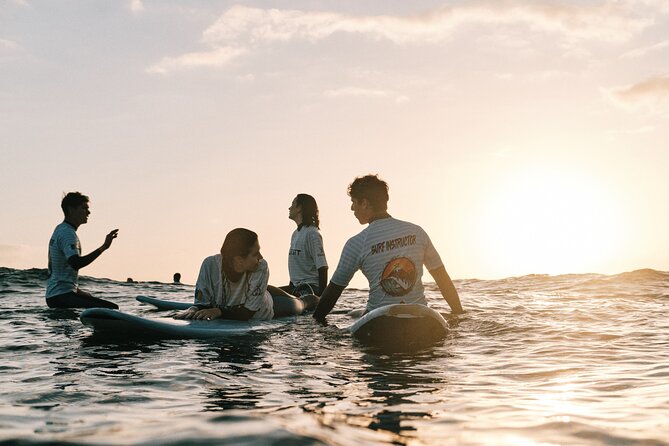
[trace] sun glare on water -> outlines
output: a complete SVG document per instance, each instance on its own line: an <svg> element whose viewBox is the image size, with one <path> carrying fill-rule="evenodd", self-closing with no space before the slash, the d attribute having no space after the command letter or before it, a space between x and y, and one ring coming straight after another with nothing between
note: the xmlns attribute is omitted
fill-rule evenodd
<svg viewBox="0 0 669 446"><path fill-rule="evenodd" d="M584 272L603 272L611 256L616 254L623 242L624 225L616 198L612 192L589 176L569 170L542 169L526 170L500 181L491 192L480 220L479 234L482 245L479 249L492 265L496 265L500 275L519 275L533 273L556 274Z"/></svg>

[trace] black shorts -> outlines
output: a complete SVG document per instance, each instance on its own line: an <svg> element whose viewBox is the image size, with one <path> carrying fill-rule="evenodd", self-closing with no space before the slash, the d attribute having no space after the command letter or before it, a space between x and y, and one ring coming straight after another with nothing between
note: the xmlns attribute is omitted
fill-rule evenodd
<svg viewBox="0 0 669 446"><path fill-rule="evenodd" d="M102 308L119 309L118 305L95 297L78 294L74 292L67 293L47 298L46 302L49 308Z"/></svg>

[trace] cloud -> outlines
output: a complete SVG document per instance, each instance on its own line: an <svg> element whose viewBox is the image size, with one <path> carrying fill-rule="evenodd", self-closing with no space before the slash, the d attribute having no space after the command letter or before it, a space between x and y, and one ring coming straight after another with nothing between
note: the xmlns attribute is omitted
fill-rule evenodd
<svg viewBox="0 0 669 446"><path fill-rule="evenodd" d="M666 40L649 46L636 49L626 53L622 55L622 58L637 58L642 57L650 53L662 50L669 47L669 40Z"/></svg>
<svg viewBox="0 0 669 446"><path fill-rule="evenodd" d="M206 52L200 52L188 53L178 57L172 58L166 57L156 64L148 68L146 72L154 74L165 74L174 70L201 67L220 67L227 64L232 60L246 53L248 51L242 48L227 47L223 47Z"/></svg>
<svg viewBox="0 0 669 446"><path fill-rule="evenodd" d="M640 8L650 8L654 13L669 14L669 3L665 0L624 0L621 2L636 10Z"/></svg>
<svg viewBox="0 0 669 446"><path fill-rule="evenodd" d="M408 97L395 92L383 90L361 88L359 87L342 87L342 88L327 90L322 93L328 98L351 97L380 98L392 98L395 102L400 103L408 102Z"/></svg>
<svg viewBox="0 0 669 446"><path fill-rule="evenodd" d="M18 44L10 40L2 39L0 39L0 50L14 50L18 48Z"/></svg>
<svg viewBox="0 0 669 446"><path fill-rule="evenodd" d="M614 42L625 41L653 23L652 18L636 17L630 9L616 3L605 3L598 6L580 7L561 5L542 5L526 2L503 2L496 0L486 0L482 2L442 7L422 14L406 16L378 15L356 16L326 11L313 11L265 9L237 5L230 8L202 33L202 42L210 48L210 52L191 53L175 58L169 58L170 63L160 64L164 73L169 65L174 68L186 66L175 61L188 59L192 54L197 58L205 58L225 48L244 48L250 51L258 46L295 41L317 42L337 34L353 34L380 41L387 41L398 45L429 44L447 41L459 30L474 25L494 27L502 26L523 27L535 32L555 34L570 42L586 39L592 39Z"/></svg>
<svg viewBox="0 0 669 446"><path fill-rule="evenodd" d="M522 25L536 31L558 33L574 38L589 38L616 41L624 40L653 23L651 19L635 18L628 9L611 4L589 7L573 7L561 5L540 5L536 4L503 2L488 0L487 2L440 8L420 15L408 16L379 15L375 16L354 16L331 12L310 12L295 10L262 9L242 6L233 6L205 31L203 37L204 42L212 45L245 42L252 44L296 40L318 41L337 33L352 33L390 41L399 44L437 42L450 38L453 33L464 26L473 24L486 25Z"/></svg>
<svg viewBox="0 0 669 446"><path fill-rule="evenodd" d="M632 101L643 98L651 97L658 98L669 94L669 75L664 75L666 76L654 77L630 86L618 89L616 92L617 97L625 101Z"/></svg>
<svg viewBox="0 0 669 446"><path fill-rule="evenodd" d="M133 14L139 14L143 12L144 10L144 6L142 2L142 0L131 0L130 5L130 9Z"/></svg>
<svg viewBox="0 0 669 446"><path fill-rule="evenodd" d="M618 106L629 109L635 109L641 107L657 108L662 100L669 95L669 75L664 75L650 78L641 82L628 86L604 90L603 93Z"/></svg>

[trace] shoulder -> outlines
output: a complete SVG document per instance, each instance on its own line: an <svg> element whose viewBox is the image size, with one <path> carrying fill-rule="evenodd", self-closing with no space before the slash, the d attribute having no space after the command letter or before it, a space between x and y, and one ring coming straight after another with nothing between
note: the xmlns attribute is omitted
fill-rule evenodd
<svg viewBox="0 0 669 446"><path fill-rule="evenodd" d="M320 233L319 228L313 225L303 225L299 231L300 233L309 235L312 234L318 234ZM297 228L296 231L298 231Z"/></svg>
<svg viewBox="0 0 669 446"><path fill-rule="evenodd" d="M267 261L265 259L261 259L257 268L256 271L267 271L269 270L269 266Z"/></svg>
<svg viewBox="0 0 669 446"><path fill-rule="evenodd" d="M344 249L352 249L361 248L368 235L370 231L370 226L364 229L359 233L349 238L345 245Z"/></svg>
<svg viewBox="0 0 669 446"><path fill-rule="evenodd" d="M257 268L251 272L248 273L249 277L253 277L254 279L252 280L259 280L259 278L264 277L269 275L269 267L268 263L265 259L261 259L259 263Z"/></svg>
<svg viewBox="0 0 669 446"><path fill-rule="evenodd" d="M393 218L389 219L392 220L391 224L393 224L397 226L401 226L407 228L409 228L421 233L425 233L425 232L422 227L414 223L406 221Z"/></svg>
<svg viewBox="0 0 669 446"><path fill-rule="evenodd" d="M76 236L76 232L72 226L64 222L62 222L55 227L54 231L54 235L69 234L75 234Z"/></svg>
<svg viewBox="0 0 669 446"><path fill-rule="evenodd" d="M218 267L221 263L221 254L215 254L205 258L202 263L203 268L204 267L211 267L215 266Z"/></svg>
<svg viewBox="0 0 669 446"><path fill-rule="evenodd" d="M319 229L315 226L308 226L303 228L303 230L307 236L312 237L316 237L321 238L321 234Z"/></svg>

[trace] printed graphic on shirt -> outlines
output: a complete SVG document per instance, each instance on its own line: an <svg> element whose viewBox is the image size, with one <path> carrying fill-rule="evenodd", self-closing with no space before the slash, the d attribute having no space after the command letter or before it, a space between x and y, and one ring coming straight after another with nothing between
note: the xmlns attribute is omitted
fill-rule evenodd
<svg viewBox="0 0 669 446"><path fill-rule="evenodd" d="M262 287L261 288L261 283L251 284L253 283L249 282L247 290L247 296L259 296L264 294L264 291Z"/></svg>
<svg viewBox="0 0 669 446"><path fill-rule="evenodd" d="M406 295L412 289L416 282L417 278L417 271L414 263L409 259L405 257L399 257L391 260L385 267L382 274L381 282L381 286L386 293L395 297Z"/></svg>

